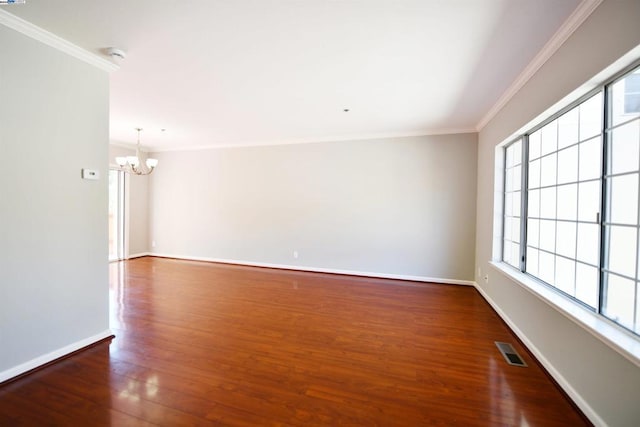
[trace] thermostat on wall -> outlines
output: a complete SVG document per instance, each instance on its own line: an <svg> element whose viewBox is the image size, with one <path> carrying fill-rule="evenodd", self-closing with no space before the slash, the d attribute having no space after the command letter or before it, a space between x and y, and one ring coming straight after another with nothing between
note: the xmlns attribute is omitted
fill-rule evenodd
<svg viewBox="0 0 640 427"><path fill-rule="evenodd" d="M90 169L82 169L82 177L83 179L92 180L98 180L99 178L99 171Z"/></svg>

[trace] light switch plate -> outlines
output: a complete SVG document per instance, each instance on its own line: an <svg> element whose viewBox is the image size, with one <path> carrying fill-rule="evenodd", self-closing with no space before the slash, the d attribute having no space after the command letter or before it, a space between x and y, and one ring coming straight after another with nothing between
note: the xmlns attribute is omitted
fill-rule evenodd
<svg viewBox="0 0 640 427"><path fill-rule="evenodd" d="M98 180L99 178L99 171L90 169L82 169L82 178L88 180Z"/></svg>

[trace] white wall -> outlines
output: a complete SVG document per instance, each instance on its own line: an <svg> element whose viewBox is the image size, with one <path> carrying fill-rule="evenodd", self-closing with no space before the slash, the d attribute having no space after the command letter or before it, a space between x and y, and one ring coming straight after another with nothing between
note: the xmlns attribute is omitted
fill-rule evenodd
<svg viewBox="0 0 640 427"><path fill-rule="evenodd" d="M149 222L148 203L149 199L148 190L150 177L127 174L127 190L125 196L125 203L127 212L125 216L126 250L125 258L126 257L149 253ZM130 156L135 155L135 150L119 146L109 145L109 165L115 167L115 157L122 156Z"/></svg>
<svg viewBox="0 0 640 427"><path fill-rule="evenodd" d="M156 242L155 253L181 257L197 257L390 275L402 275L457 280L472 280L474 259L476 168L477 139L475 134L464 134L375 140L153 153L161 162L151 178L150 195L151 230L150 239ZM293 251L298 251L300 258L293 258Z"/></svg>
<svg viewBox="0 0 640 427"><path fill-rule="evenodd" d="M0 381L108 335L107 203L108 75L104 72L0 25L0 158L3 162L0 171ZM101 175L100 181L81 180L81 168L97 169Z"/></svg>
<svg viewBox="0 0 640 427"><path fill-rule="evenodd" d="M557 378L570 387L585 411L597 422L601 421L613 426L640 426L640 369L574 323L503 275L489 266L493 234L499 230L493 230L494 178L494 151L496 146L598 73L640 43L640 2L628 0L605 0L587 20L506 106L479 134L478 171L478 201L476 259L477 266L491 275L488 285L478 278L478 282L482 289L526 337L539 353L558 374Z"/></svg>

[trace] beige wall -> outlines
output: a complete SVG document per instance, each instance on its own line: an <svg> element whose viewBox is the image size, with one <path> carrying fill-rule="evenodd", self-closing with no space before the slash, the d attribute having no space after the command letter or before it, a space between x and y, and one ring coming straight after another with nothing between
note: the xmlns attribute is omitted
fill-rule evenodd
<svg viewBox="0 0 640 427"><path fill-rule="evenodd" d="M149 221L148 204L149 196L148 185L150 177L146 176L141 176L126 174L127 190L125 196L125 206L126 212L125 217L125 230L126 234L125 241L125 257L140 255L149 252ZM135 155L136 150L114 145L109 145L109 165L114 168L118 165L115 162L115 157Z"/></svg>
<svg viewBox="0 0 640 427"><path fill-rule="evenodd" d="M72 350L108 335L107 195L108 95L108 75L104 72L0 25L0 156L2 163L0 174L0 382ZM95 169L102 175L98 181L83 180L80 173L83 168Z"/></svg>
<svg viewBox="0 0 640 427"><path fill-rule="evenodd" d="M476 134L464 134L390 139L155 153L161 164L151 178L150 194L151 240L156 242L154 253L183 257L195 257L356 272L412 276L457 280L473 280L475 225ZM294 259L293 251L298 251L299 257Z"/></svg>
<svg viewBox="0 0 640 427"><path fill-rule="evenodd" d="M476 258L477 267L490 274L489 284L477 278L481 287L535 348L550 368L557 372L556 376L578 398L578 402L597 422L601 421L613 426L637 426L640 419L640 408L638 394L640 387L640 369L586 331L487 264L492 259L492 238L499 230L493 230L494 180L494 152L497 145L615 61L640 43L640 2L628 0L605 0L588 19L491 122L479 133L478 172L478 200Z"/></svg>

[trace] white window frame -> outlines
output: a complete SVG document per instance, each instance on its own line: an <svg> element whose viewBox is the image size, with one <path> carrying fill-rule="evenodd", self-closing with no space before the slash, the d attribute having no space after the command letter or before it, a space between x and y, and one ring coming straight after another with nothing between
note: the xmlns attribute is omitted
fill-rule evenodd
<svg viewBox="0 0 640 427"><path fill-rule="evenodd" d="M504 224L505 212L504 206L505 198L505 173L506 167L505 148L520 139L522 146L522 207L526 204L527 180L528 155L524 154L528 149L526 141L528 135L572 109L599 91L606 92L606 88L633 70L640 66L640 61L609 78L597 88L575 100L567 107L560 109L553 114L511 137L495 148L494 224L493 259L489 265L549 305L621 354L640 368L640 333L636 334L599 313L599 308L594 311L578 301L531 275L524 272L525 268L524 262L517 268L503 261ZM522 209L520 213L522 237L526 232L527 219L526 210ZM520 255L526 251L526 239L520 238ZM607 124L603 122L602 145L606 146L605 129ZM607 99L605 95L604 109L608 109ZM601 240L600 244L601 252L604 244ZM604 181L604 173L600 179ZM606 196L602 192L601 199ZM602 303L602 297L600 297L600 307ZM606 161L603 156L602 161Z"/></svg>

